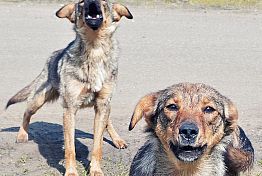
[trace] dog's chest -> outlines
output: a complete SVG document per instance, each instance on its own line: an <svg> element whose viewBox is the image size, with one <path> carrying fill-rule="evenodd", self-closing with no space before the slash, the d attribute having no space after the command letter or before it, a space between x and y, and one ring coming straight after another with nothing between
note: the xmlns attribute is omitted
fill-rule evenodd
<svg viewBox="0 0 262 176"><path fill-rule="evenodd" d="M185 164L182 169L182 166L178 167L173 165L168 159L168 157L158 157L158 161L156 165L155 175L160 176L164 175L169 176L220 176L224 176L225 174L225 168L223 155L224 149L223 145L219 145L214 148L214 150L211 154L211 155L204 159L203 157L201 160L198 164L192 166Z"/></svg>
<svg viewBox="0 0 262 176"><path fill-rule="evenodd" d="M105 82L116 77L117 69L117 60L114 58L112 53L104 51L102 48L97 48L91 50L83 55L81 61L82 59L82 63L78 66L81 68L77 70L77 76L79 80L85 83L88 89L91 89L92 92L96 92L100 91L102 87Z"/></svg>

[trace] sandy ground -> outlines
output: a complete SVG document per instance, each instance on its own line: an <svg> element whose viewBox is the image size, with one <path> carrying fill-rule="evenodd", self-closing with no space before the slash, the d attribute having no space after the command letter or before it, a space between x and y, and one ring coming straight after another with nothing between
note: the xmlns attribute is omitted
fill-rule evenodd
<svg viewBox="0 0 262 176"><path fill-rule="evenodd" d="M134 107L139 98L147 93L161 89L178 82L202 82L211 85L233 100L238 106L240 118L239 124L245 129L255 148L256 164L252 175L262 174L262 167L258 163L262 158L262 113L261 109L262 95L262 12L256 11L245 12L241 11L166 9L162 7L151 8L129 7L135 18L131 21L123 19L121 25L116 34L120 43L119 76L118 85L113 98L112 107L112 118L117 130L129 145L128 149L120 150L113 147L109 137L105 134L103 164L105 175L127 175L131 161L137 150L145 140L147 135L142 132L146 123L142 122L131 132L128 131L128 124ZM46 60L50 55L52 51L65 47L74 37L72 26L67 20L59 19L54 16L55 10L60 8L60 4L16 4L0 2L0 107L3 108L10 97L34 78L41 70ZM15 144L15 139L24 109L25 102L14 106L1 114L0 127L0 175L30 175L34 176L45 175L60 175L64 172L62 120L62 109L60 103L49 104L43 107L33 118L30 128L30 141L25 144ZM76 121L76 142L78 166L80 175L85 175L89 163L90 153L92 149L93 119L94 114L92 109L79 111Z"/></svg>

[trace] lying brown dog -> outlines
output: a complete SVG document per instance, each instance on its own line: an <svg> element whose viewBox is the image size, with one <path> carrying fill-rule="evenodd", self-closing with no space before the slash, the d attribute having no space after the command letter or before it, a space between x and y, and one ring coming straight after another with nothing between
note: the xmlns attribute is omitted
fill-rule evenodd
<svg viewBox="0 0 262 176"><path fill-rule="evenodd" d="M132 130L138 121L144 116L148 125L148 129L151 133L151 137L137 153L132 163L130 173L131 176L142 176L162 175L185 176L189 175L200 176L222 176L237 175L243 171L249 170L252 166L254 158L254 151L251 143L241 128L237 125L238 115L236 107L231 101L209 86L202 84L180 83L182 84L176 84L163 90L144 96L138 103L133 114L129 129Z"/></svg>

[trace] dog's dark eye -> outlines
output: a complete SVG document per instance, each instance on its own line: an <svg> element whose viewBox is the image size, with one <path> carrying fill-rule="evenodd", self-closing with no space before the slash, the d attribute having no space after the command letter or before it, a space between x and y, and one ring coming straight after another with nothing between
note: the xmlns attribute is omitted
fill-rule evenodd
<svg viewBox="0 0 262 176"><path fill-rule="evenodd" d="M174 104L170 104L166 106L167 109L171 111L178 111L179 109L178 105Z"/></svg>
<svg viewBox="0 0 262 176"><path fill-rule="evenodd" d="M203 112L206 113L210 114L211 113L215 111L215 109L213 107L209 106L208 106L204 108Z"/></svg>

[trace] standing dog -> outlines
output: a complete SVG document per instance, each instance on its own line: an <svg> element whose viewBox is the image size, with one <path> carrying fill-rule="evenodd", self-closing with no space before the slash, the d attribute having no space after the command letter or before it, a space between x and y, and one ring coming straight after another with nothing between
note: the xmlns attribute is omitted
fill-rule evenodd
<svg viewBox="0 0 262 176"><path fill-rule="evenodd" d="M131 166L130 176L151 176L155 175L178 176L210 176L239 175L239 172L248 170L252 167L254 156L254 151L252 145L242 129L237 124L238 116L236 108L232 102L212 88L203 84L180 83L172 86L164 90L147 95L138 102L133 114L129 129L132 130L138 121L144 116L145 119L151 132L151 137L138 152L135 157Z"/></svg>
<svg viewBox="0 0 262 176"><path fill-rule="evenodd" d="M116 53L117 47L113 35L117 27L118 22L122 16L132 19L132 15L126 7L116 3L111 5L107 0L85 0L78 3L72 3L65 6L58 10L56 14L58 18L66 18L75 24L74 29L76 33L76 38L64 49L54 52L47 62L43 70L35 80L12 97L7 104L6 109L9 105L27 100L28 102L24 115L22 124L17 137L17 142L28 142L28 128L31 116L47 102L53 101L62 96L64 112L63 118L64 132L65 149L66 171L65 175L77 175L75 155L75 144L74 140L75 120L75 115L78 109L90 106L94 106L95 111L94 130L94 145L92 153L90 173L93 175L103 175L100 165L102 157L102 138L103 132L106 128L117 148L126 148L126 143L119 136L114 129L109 118L111 96L116 83L118 68L118 63Z"/></svg>

